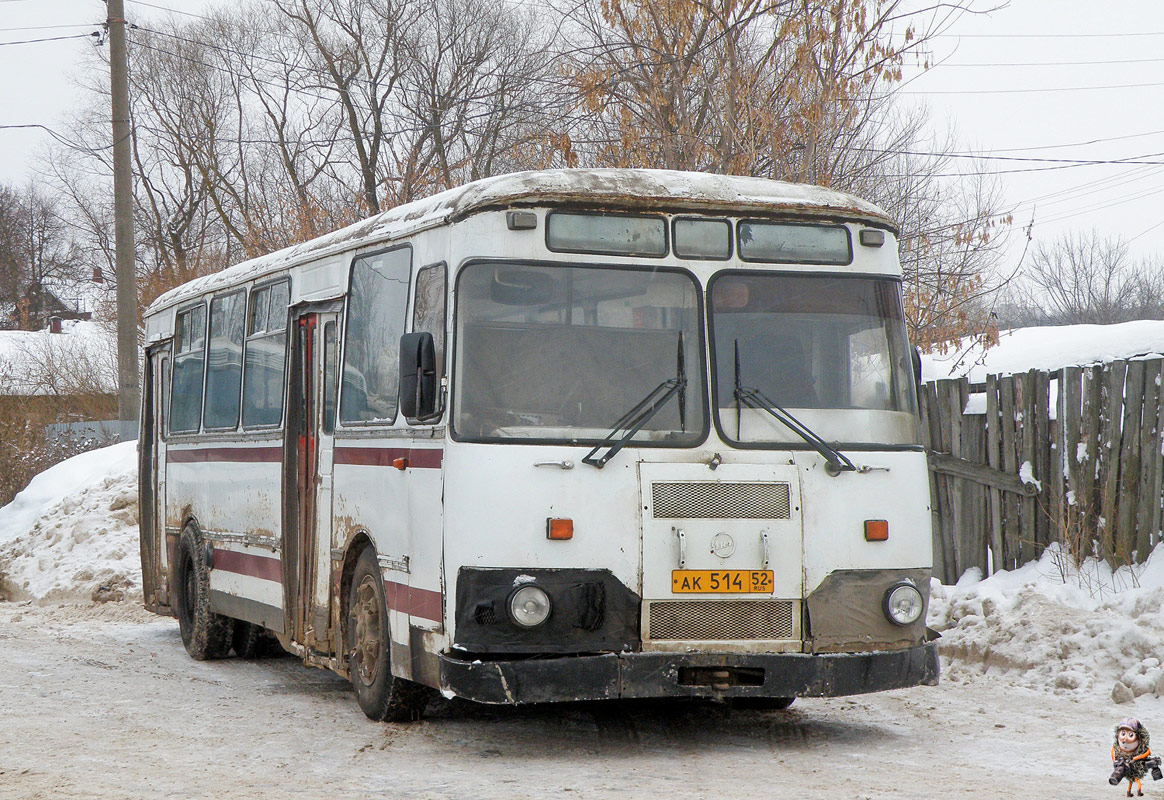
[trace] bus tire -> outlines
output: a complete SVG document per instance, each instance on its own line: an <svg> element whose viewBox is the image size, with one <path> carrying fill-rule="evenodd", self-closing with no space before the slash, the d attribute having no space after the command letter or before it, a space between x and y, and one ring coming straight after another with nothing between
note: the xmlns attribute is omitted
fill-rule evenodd
<svg viewBox="0 0 1164 800"><path fill-rule="evenodd" d="M349 675L360 707L368 718L374 721L406 722L420 719L431 694L430 688L392 675L390 658L391 640L388 614L384 591L384 581L373 549L368 547L359 556L348 593L345 633Z"/></svg>
<svg viewBox="0 0 1164 800"><path fill-rule="evenodd" d="M237 657L245 659L257 659L261 654L261 638L264 630L261 626L240 620L235 622L232 638L232 647Z"/></svg>
<svg viewBox="0 0 1164 800"><path fill-rule="evenodd" d="M233 619L211 612L209 601L209 569L205 561L205 549L202 545L202 539L193 523L188 523L178 541L174 571L175 605L182 641L189 655L197 661L226 657L229 653L232 645Z"/></svg>
<svg viewBox="0 0 1164 800"><path fill-rule="evenodd" d="M784 710L790 707L795 700L795 697L751 697L749 698L734 698L732 701L732 708L742 710Z"/></svg>

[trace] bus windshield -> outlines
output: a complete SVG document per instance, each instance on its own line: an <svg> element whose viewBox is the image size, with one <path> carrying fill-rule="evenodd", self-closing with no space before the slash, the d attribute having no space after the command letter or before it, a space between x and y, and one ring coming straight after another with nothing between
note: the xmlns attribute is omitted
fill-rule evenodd
<svg viewBox="0 0 1164 800"><path fill-rule="evenodd" d="M544 266L494 262L471 264L460 273L457 290L457 338L454 427L459 439L482 441L515 439L595 444L609 435L618 422L663 382L685 375L682 391L676 391L630 440L637 445L689 446L702 439L707 426L699 290L690 274L677 270L592 267L569 265Z"/></svg>
<svg viewBox="0 0 1164 800"><path fill-rule="evenodd" d="M769 404L790 410L815 433L829 442L881 444L916 444L916 396L900 298L900 284L895 280L827 275L796 275L731 271L718 274L710 283L711 328L715 363L716 411L721 432L729 441L745 444L780 443L804 444L801 439L778 420L738 399L739 390L751 390Z"/></svg>

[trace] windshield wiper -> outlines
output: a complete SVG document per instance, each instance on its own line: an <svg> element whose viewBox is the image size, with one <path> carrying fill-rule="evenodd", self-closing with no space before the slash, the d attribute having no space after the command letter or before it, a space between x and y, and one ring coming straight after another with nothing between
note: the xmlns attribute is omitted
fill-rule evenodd
<svg viewBox="0 0 1164 800"><path fill-rule="evenodd" d="M672 397L678 395L680 424L682 432L686 432L686 414L685 405L687 381L685 366L684 334L681 330L678 337L677 368L676 377L666 379L656 386L638 403L618 420L609 434L582 459L583 462L600 469L623 448ZM604 447L609 447L606 453L599 458L595 458L595 454ZM621 430L626 430L625 434L616 440L615 435Z"/></svg>
<svg viewBox="0 0 1164 800"><path fill-rule="evenodd" d="M859 471L849 458L829 445L818 435L788 412L757 389L742 386L740 376L740 360L738 338L735 342L735 352L734 397L736 401L737 419L737 442L740 438L741 406L746 405L751 408L767 412L795 433L826 459L826 472L834 477L844 471Z"/></svg>

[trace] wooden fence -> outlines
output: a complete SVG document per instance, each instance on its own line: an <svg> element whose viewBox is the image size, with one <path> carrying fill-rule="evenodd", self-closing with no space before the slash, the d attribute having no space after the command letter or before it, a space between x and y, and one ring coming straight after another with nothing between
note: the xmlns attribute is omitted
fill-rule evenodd
<svg viewBox="0 0 1164 800"><path fill-rule="evenodd" d="M934 574L949 584L968 568L977 566L984 574L1015 567L1039 557L1048 544L1061 541L1078 554L1096 552L1115 564L1143 560L1160 538L1164 404L1160 398L1164 359L1114 361L1105 365L987 377L985 385L972 386L965 380L943 380L923 385L921 395L923 439L929 452L934 536Z"/></svg>

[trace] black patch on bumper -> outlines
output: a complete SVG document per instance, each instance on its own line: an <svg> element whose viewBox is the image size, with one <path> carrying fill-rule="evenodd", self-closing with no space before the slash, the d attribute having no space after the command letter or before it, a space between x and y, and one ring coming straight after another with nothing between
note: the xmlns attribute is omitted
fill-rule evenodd
<svg viewBox="0 0 1164 800"><path fill-rule="evenodd" d="M825 697L851 695L921 685L937 685L940 671L936 642L903 650L848 654L726 654L616 653L547 659L468 661L440 655L440 687L466 699L484 703L511 704L629 698L688 697Z"/></svg>
<svg viewBox="0 0 1164 800"><path fill-rule="evenodd" d="M457 573L455 646L459 650L475 654L563 654L638 649L641 600L608 570L584 569L478 568L463 567ZM544 589L551 598L551 615L545 622L533 628L520 627L509 617L508 600L514 589L531 582Z"/></svg>

